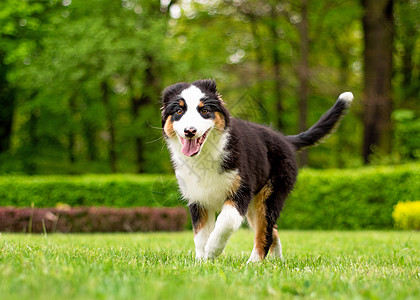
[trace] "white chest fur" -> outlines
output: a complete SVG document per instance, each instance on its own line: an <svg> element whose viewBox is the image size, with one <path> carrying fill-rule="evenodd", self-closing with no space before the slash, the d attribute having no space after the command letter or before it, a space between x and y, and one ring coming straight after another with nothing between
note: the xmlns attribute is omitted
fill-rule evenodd
<svg viewBox="0 0 420 300"><path fill-rule="evenodd" d="M175 169L175 172L182 195L190 203L198 203L210 210L215 211L220 211L225 201L231 192L232 188L237 180L238 170L224 171L221 168L224 157L228 154L224 148L229 137L229 133L224 133L220 135L213 132L205 143L201 152L198 156L190 157L185 156L180 150L181 144L176 140L169 140L168 143Z"/></svg>

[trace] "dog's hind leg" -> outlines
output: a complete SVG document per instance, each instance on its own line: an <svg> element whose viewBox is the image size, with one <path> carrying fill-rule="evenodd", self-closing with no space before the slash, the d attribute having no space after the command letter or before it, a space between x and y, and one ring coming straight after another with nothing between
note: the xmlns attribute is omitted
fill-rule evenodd
<svg viewBox="0 0 420 300"><path fill-rule="evenodd" d="M258 262L263 260L266 256L273 242L274 225L272 221L268 218L267 211L266 200L271 196L273 191L271 183L269 181L253 199L248 209L247 216L250 226L255 230L254 245L251 255L248 262Z"/></svg>
<svg viewBox="0 0 420 300"><path fill-rule="evenodd" d="M272 244L270 248L270 252L273 257L282 259L282 248L281 243L276 226L276 224L273 229L273 240Z"/></svg>
<svg viewBox="0 0 420 300"><path fill-rule="evenodd" d="M244 218L240 213L236 207L233 201L227 200L223 206L222 210L217 219L214 230L211 233L207 243L205 247L205 258L212 259L220 255L223 251L226 246L229 239L233 232L235 232L240 226Z"/></svg>

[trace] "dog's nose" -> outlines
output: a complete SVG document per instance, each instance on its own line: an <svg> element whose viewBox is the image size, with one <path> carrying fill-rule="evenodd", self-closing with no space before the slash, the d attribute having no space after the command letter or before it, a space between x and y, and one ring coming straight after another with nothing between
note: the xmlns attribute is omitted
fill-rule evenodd
<svg viewBox="0 0 420 300"><path fill-rule="evenodd" d="M194 127L188 127L184 129L184 133L187 138L191 138L194 137L197 131L198 130Z"/></svg>

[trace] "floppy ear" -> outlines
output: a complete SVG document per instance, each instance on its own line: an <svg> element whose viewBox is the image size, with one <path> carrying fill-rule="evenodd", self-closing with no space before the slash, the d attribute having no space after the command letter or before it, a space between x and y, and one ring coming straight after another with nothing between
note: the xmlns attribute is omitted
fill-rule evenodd
<svg viewBox="0 0 420 300"><path fill-rule="evenodd" d="M200 90L204 91L218 95L217 87L216 84L215 80L211 79L204 79L202 80L198 80L192 83L194 85L200 88Z"/></svg>

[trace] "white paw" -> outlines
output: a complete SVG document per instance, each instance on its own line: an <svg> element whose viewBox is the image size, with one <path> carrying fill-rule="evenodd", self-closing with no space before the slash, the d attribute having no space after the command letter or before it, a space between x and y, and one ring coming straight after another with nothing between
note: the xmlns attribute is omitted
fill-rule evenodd
<svg viewBox="0 0 420 300"><path fill-rule="evenodd" d="M247 262L247 264L250 263L260 262L264 259L256 252L258 252L255 248L255 246Z"/></svg>
<svg viewBox="0 0 420 300"><path fill-rule="evenodd" d="M205 254L204 254L207 259L214 259L219 256L223 252L224 248L215 247L211 247L208 245L206 245L205 250Z"/></svg>
<svg viewBox="0 0 420 300"><path fill-rule="evenodd" d="M195 260L196 259L198 261L205 261L207 258L204 254L200 255L196 254Z"/></svg>
<svg viewBox="0 0 420 300"><path fill-rule="evenodd" d="M258 263L262 261L263 260L259 257L254 257L252 256L248 259L247 264L252 263Z"/></svg>

